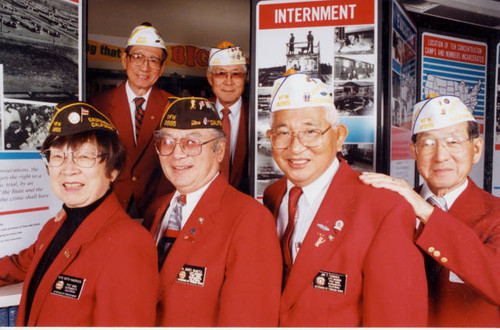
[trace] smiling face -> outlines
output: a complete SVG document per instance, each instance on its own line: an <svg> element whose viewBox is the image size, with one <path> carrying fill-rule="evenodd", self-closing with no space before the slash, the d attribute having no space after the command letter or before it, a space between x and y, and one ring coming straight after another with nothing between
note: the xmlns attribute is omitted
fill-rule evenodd
<svg viewBox="0 0 500 330"><path fill-rule="evenodd" d="M166 65L166 61L164 61L160 68L153 68L146 59L141 65L132 64L131 59L124 51L122 54L122 67L126 70L129 84L133 92L138 96L143 96L155 83L161 75ZM161 48L148 46L141 46L135 45L130 48L129 54L141 54L148 58L153 57L163 59L163 51Z"/></svg>
<svg viewBox="0 0 500 330"><path fill-rule="evenodd" d="M208 183L218 172L220 167L220 163L223 159L225 142L217 139L202 146L201 154L194 156L190 156L183 152L179 144L176 145L172 153L167 156L158 156L164 173L167 178L176 188L182 194L187 194L196 191ZM213 139L217 136L212 129L184 129L186 130L167 128L162 128L161 135L171 137L175 139L188 138L196 139L202 143ZM214 144L218 144L218 148L214 151Z"/></svg>
<svg viewBox="0 0 500 330"><path fill-rule="evenodd" d="M343 125L339 125L326 131L322 138L321 144L315 147L307 147L303 146L295 135L290 144L287 148L279 149L272 146L273 158L289 180L297 187L304 187L316 180L332 163L336 156L336 153L341 150L344 141L348 133L347 127ZM331 125L326 116L326 112L325 108L319 107L313 107L309 108L305 108L277 111L273 113L272 127L268 134L269 139L271 132L278 130L295 131L309 129L315 129L323 131Z"/></svg>
<svg viewBox="0 0 500 330"><path fill-rule="evenodd" d="M243 65L226 65L224 66L213 66L211 72L207 72L207 79L212 88L212 90L221 104L225 107L229 107L238 101L244 91L245 79L245 70ZM230 79L228 73L239 73L241 76L231 76ZM226 73L225 75L221 75L222 73ZM218 73L220 74L213 74Z"/></svg>
<svg viewBox="0 0 500 330"><path fill-rule="evenodd" d="M474 164L478 163L480 159L483 147L483 139L479 137L462 143L460 151L452 153L447 150L441 143L437 143L436 148L433 153L427 155L417 154L414 143L410 146L417 163L417 167L420 174L427 183L431 191L436 195L440 197L454 190L464 183L468 176ZM450 136L466 138L465 139L469 138L468 127L467 121L447 127L418 133L417 138L417 142L423 139L442 139Z"/></svg>
<svg viewBox="0 0 500 330"><path fill-rule="evenodd" d="M100 154L95 143L86 142L75 149L70 148L66 145L58 146L52 146L49 150L55 150L66 153L67 156L62 165L57 167L48 167L50 182L55 195L69 207L72 208L83 207L91 204L103 196L109 188L112 181L116 178L118 171L113 169L109 178L106 171L106 161L101 162L97 157L94 167L88 168L83 168L78 166L72 161L71 156L67 154L76 150L85 151L89 151L96 155Z"/></svg>

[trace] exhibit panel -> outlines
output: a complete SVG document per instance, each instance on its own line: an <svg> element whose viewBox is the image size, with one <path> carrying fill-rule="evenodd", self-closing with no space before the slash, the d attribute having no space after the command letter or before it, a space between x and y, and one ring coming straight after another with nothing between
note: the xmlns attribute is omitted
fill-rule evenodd
<svg viewBox="0 0 500 330"><path fill-rule="evenodd" d="M14 0L4 0L0 6L0 117L1 123L0 146L0 257L15 253L28 246L35 240L41 227L60 209L61 203L52 193L46 169L39 154L42 143L47 135L48 127L54 111L54 104L69 99L81 99L85 65L82 52L85 37L82 32L83 28L85 3L81 0L54 0L49 3L36 1Z"/></svg>
<svg viewBox="0 0 500 330"><path fill-rule="evenodd" d="M338 1L265 1L257 3L255 9L255 20L252 25L255 32L255 38L253 42L252 65L251 99L254 103L254 118L255 126L251 128L254 134L254 160L253 191L256 198L260 199L266 186L283 176L272 158L271 145L265 134L270 127L271 114L269 108L274 81L290 69L307 74L311 77L319 79L329 87L340 115L340 121L348 126L349 133L343 149L340 154L356 169L362 171L373 171L377 163L375 158L377 113L376 98L378 91L377 77L379 73L377 67L378 54L377 1L362 1L358 0Z"/></svg>

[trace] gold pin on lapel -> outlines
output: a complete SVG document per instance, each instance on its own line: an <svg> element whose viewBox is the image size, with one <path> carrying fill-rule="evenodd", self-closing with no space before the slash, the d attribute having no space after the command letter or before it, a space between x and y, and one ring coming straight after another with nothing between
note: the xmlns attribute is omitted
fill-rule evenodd
<svg viewBox="0 0 500 330"><path fill-rule="evenodd" d="M67 248L64 252L64 256L67 258L70 258L70 253L68 249Z"/></svg>
<svg viewBox="0 0 500 330"><path fill-rule="evenodd" d="M325 238L322 236L320 236L316 242L315 245L316 247L320 247L318 246L322 244L326 241Z"/></svg>

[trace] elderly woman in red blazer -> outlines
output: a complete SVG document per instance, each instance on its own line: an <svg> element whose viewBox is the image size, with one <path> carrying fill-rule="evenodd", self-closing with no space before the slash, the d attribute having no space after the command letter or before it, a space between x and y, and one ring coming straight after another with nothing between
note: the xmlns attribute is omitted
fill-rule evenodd
<svg viewBox="0 0 500 330"><path fill-rule="evenodd" d="M119 142L115 129L107 118L90 105L83 103L58 105L49 129L49 134L42 146L42 157L47 167L52 188L56 196L63 201L63 212L46 223L34 244L15 255L0 258L0 285L25 281L17 321L17 326L150 326L154 324L156 299L159 280L156 268L157 257L154 243L147 231L129 217L121 207L112 189L112 184L123 167L125 156L124 146Z"/></svg>

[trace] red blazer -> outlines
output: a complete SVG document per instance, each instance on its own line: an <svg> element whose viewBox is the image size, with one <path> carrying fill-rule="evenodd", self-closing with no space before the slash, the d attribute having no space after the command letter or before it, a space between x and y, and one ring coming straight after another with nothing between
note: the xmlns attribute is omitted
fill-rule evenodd
<svg viewBox="0 0 500 330"><path fill-rule="evenodd" d="M26 296L30 281L41 258L65 219L59 220L51 219L44 226L34 244L17 254L0 259L0 285L4 285L24 281L23 291L16 326L154 326L155 310L159 280L157 270L157 262L156 247L148 232L135 222L123 211L114 194L110 194L101 205L86 218L48 269L41 281L34 297L28 321L25 325ZM55 294L56 283L64 276L83 280L80 296L69 297Z"/></svg>
<svg viewBox="0 0 500 330"><path fill-rule="evenodd" d="M384 189L377 189L364 184L358 179L359 173L354 171L345 161L341 161L340 167L333 179L297 255L281 297L280 326L293 327L414 326L421 327L427 325L427 289L422 255L413 242L415 226L415 215L410 206L397 194ZM277 217L281 202L286 192L286 179L283 178L267 187L264 193L264 202Z"/></svg>
<svg viewBox="0 0 500 330"><path fill-rule="evenodd" d="M160 274L160 300L157 311L157 325L170 327L223 326L229 327L238 326L277 326L280 296L282 271L282 259L274 221L270 212L255 200L231 187L223 175L219 175L211 184L202 197L184 226L166 259ZM151 231L155 233L164 216L173 194L166 196L156 214ZM198 274L197 280L187 280L194 274Z"/></svg>
<svg viewBox="0 0 500 330"><path fill-rule="evenodd" d="M120 140L125 145L127 155L125 167L114 185L114 189L122 206L126 211L132 196L133 196L137 204L141 217L151 201L156 197L174 190L173 186L165 179L153 144L153 134L159 125L167 99L173 95L162 90L154 87L149 95L146 110L136 146L132 124L134 120L131 116L126 91L125 83L111 90L101 93L92 98L90 103L109 118L118 130Z"/></svg>
<svg viewBox="0 0 500 330"><path fill-rule="evenodd" d="M416 240L416 244L422 248L429 256L428 271L430 311L429 309L430 326L461 327L500 327L500 199L479 188L469 179L468 188L456 199L448 213L438 208L434 210L423 230ZM464 283L456 280L450 281L450 271L457 275Z"/></svg>

